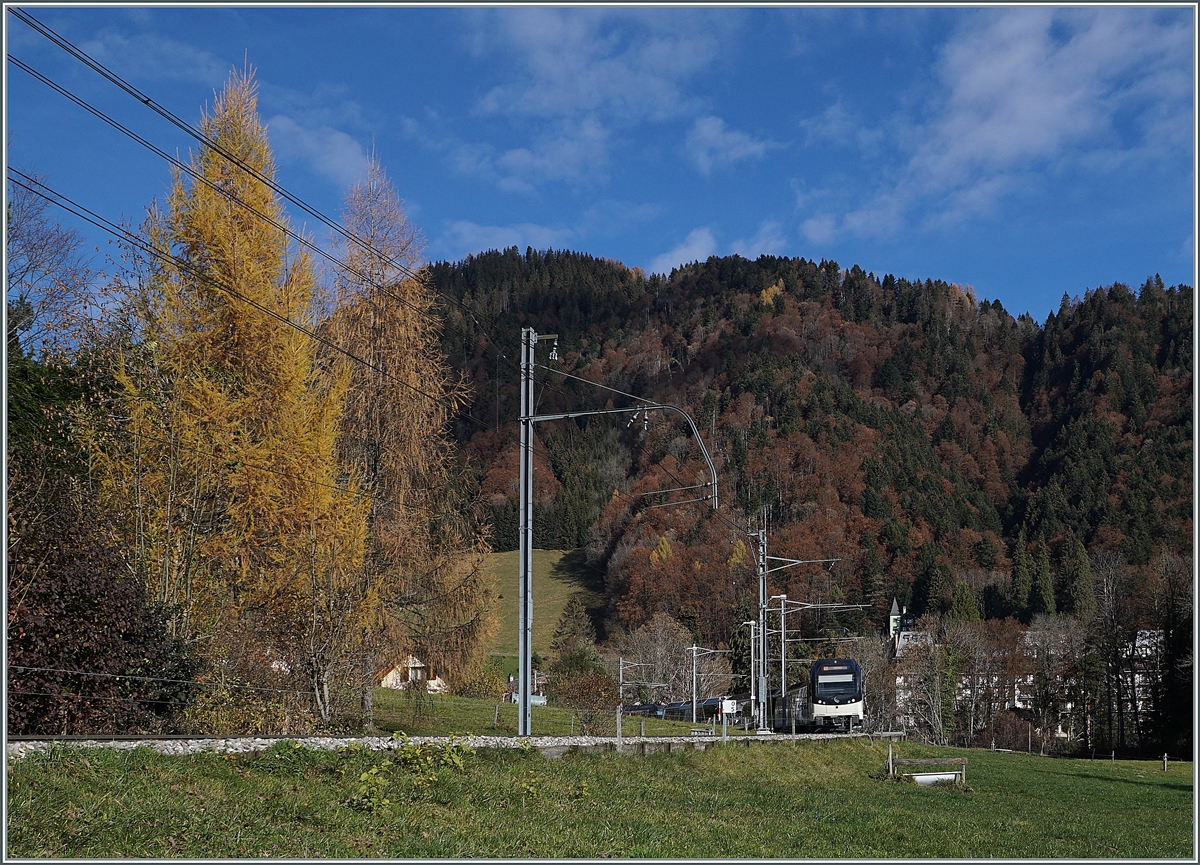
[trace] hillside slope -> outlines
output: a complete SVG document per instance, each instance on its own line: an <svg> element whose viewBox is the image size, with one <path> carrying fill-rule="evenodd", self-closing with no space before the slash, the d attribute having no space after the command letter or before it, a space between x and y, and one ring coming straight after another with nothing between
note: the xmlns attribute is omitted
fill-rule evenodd
<svg viewBox="0 0 1200 865"><path fill-rule="evenodd" d="M1163 551L1188 555L1192 530L1192 288L1149 279L1137 292L1118 284L1069 299L1043 325L974 296L970 288L935 280L911 281L797 258L710 258L662 277L578 253L509 249L430 267L436 286L460 302L446 305L442 348L475 389L470 413L490 427L460 423L458 436L491 512L497 550L515 546L519 328L559 333L558 362L538 362L610 388L683 407L695 418L718 469L722 508L716 516L702 503L650 508L689 494L641 495L704 481L707 473L686 427L657 412L644 422L600 417L539 425L535 482L535 546L560 548L587 547L589 562L604 570L608 620L612 626L635 627L661 609L678 617L709 645L731 639L736 601L754 590L753 561L737 544L749 522L768 508L771 553L798 559L841 558L832 568L794 568L771 587L794 598L864 600L874 604L868 617L836 622L857 631L881 624L894 595L918 612L949 610L957 583L964 583L983 616L1029 615L1009 600L1008 581L1017 534L1024 530L1030 556L1043 538L1055 567L1061 610L1072 602L1060 567L1075 545L1118 553L1141 573L1141 589L1153 578L1152 560ZM539 412L632 405L627 397L539 369Z"/></svg>

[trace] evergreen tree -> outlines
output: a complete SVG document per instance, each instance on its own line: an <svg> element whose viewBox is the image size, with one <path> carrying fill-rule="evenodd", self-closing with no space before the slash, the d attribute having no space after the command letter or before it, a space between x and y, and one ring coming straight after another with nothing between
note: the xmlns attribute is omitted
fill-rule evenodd
<svg viewBox="0 0 1200 865"><path fill-rule="evenodd" d="M737 678L731 681L731 690L736 691L748 691L750 682L750 628L742 623L757 620L757 612L756 605L749 594L741 594L734 606L731 623L731 630L727 642L731 650L729 656L732 672Z"/></svg>
<svg viewBox="0 0 1200 865"><path fill-rule="evenodd" d="M1040 538L1035 551L1033 575L1033 584L1030 597L1030 611L1031 615L1043 614L1054 615L1056 611L1054 588L1047 545L1044 538Z"/></svg>
<svg viewBox="0 0 1200 865"><path fill-rule="evenodd" d="M953 618L965 621L977 621L981 618L978 606L966 582L960 581L955 584L953 592L953 599L949 614Z"/></svg>
<svg viewBox="0 0 1200 865"><path fill-rule="evenodd" d="M570 596L561 614L552 638L551 647L560 655L574 646L582 644L593 645L596 638L595 628L579 593L575 593Z"/></svg>
<svg viewBox="0 0 1200 865"><path fill-rule="evenodd" d="M1014 546L1009 599L1013 612L1023 621L1028 622L1031 617L1029 613L1030 599L1032 584L1032 573L1028 556L1025 529L1021 528Z"/></svg>
<svg viewBox="0 0 1200 865"><path fill-rule="evenodd" d="M1094 584L1094 577L1087 552L1077 536L1072 535L1065 565L1069 610L1082 623L1087 624L1097 612Z"/></svg>

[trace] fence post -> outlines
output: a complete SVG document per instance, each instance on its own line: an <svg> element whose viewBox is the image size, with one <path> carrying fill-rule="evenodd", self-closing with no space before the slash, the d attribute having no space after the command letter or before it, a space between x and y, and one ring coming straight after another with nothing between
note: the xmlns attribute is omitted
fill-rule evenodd
<svg viewBox="0 0 1200 865"><path fill-rule="evenodd" d="M617 734L616 739L617 750L620 754L622 745L622 718L621 707L619 704L616 711L616 730Z"/></svg>
<svg viewBox="0 0 1200 865"><path fill-rule="evenodd" d="M642 718L640 724L640 736L644 738L646 734L645 733L645 722L646 724L645 718Z"/></svg>
<svg viewBox="0 0 1200 865"><path fill-rule="evenodd" d="M1163 753L1163 771L1165 772L1167 771L1168 755L1167 753Z"/></svg>
<svg viewBox="0 0 1200 865"><path fill-rule="evenodd" d="M498 726L498 717L500 709L500 705L496 703L493 721L493 729L496 729Z"/></svg>
<svg viewBox="0 0 1200 865"><path fill-rule="evenodd" d="M893 774L893 754L892 745L889 741L888 750L888 773L889 779Z"/></svg>

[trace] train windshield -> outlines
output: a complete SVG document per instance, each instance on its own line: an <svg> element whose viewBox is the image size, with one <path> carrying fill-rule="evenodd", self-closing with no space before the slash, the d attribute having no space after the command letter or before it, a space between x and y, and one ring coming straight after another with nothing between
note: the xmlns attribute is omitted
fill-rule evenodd
<svg viewBox="0 0 1200 865"><path fill-rule="evenodd" d="M841 695L852 695L857 693L854 675L850 673L840 674L822 674L817 675L816 694L817 698L826 698Z"/></svg>

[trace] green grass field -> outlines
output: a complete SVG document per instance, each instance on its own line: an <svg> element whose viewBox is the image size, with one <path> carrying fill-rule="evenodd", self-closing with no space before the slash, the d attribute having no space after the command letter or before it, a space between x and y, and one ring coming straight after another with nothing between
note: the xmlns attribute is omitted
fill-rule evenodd
<svg viewBox="0 0 1200 865"><path fill-rule="evenodd" d="M532 750L479 751L461 764L413 773L401 757L363 751L317 752L284 743L255 756L160 756L146 749L129 751L63 749L10 762L8 781L8 857L330 857L363 858L517 857L930 858L1193 858L1193 776L1191 763L1117 762L1053 759L1014 754L898 746L902 756L967 755L969 787L921 787L884 778L887 744L840 740L826 743L728 745L704 751L644 756L608 753L548 759ZM379 807L364 805L367 786Z"/></svg>
<svg viewBox="0 0 1200 865"><path fill-rule="evenodd" d="M448 695L418 695L413 692L375 689L375 727L384 733L401 732L413 736L465 734L492 735L517 735L518 706L511 703L501 703ZM531 711L531 734L535 736L559 736L581 734L581 714L570 709L551 706L532 706ZM694 725L686 722L664 721L648 717L645 721L645 734L651 736L687 736ZM615 735L616 718L614 712L590 718L591 733L597 735ZM626 735L640 735L642 718L624 718L622 732Z"/></svg>
<svg viewBox="0 0 1200 865"><path fill-rule="evenodd" d="M582 550L567 551L533 550L533 607L532 650L549 657L552 636L563 609L572 593L581 592L590 611L597 610L604 603L601 588L602 576L587 567ZM490 651L505 660L505 674L517 671L518 633L518 552L491 553L490 564L494 576L497 596L494 612L499 616L501 623Z"/></svg>

